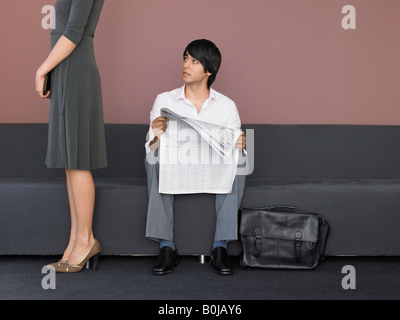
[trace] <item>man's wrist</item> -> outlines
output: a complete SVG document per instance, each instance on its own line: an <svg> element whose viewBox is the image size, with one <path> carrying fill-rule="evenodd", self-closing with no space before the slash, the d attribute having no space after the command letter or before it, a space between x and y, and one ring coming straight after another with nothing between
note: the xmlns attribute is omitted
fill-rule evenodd
<svg viewBox="0 0 400 320"><path fill-rule="evenodd" d="M149 146L150 146L157 142L158 140L158 136L155 136L153 140L150 142Z"/></svg>

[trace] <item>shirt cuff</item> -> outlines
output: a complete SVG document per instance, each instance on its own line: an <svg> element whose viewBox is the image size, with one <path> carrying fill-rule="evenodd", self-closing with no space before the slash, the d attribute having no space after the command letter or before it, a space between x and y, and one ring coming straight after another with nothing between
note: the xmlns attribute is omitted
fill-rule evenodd
<svg viewBox="0 0 400 320"><path fill-rule="evenodd" d="M148 134L148 139L146 143L145 142L145 146L146 154L147 154L151 152L150 146L150 142L154 139L155 136L153 131L150 127Z"/></svg>

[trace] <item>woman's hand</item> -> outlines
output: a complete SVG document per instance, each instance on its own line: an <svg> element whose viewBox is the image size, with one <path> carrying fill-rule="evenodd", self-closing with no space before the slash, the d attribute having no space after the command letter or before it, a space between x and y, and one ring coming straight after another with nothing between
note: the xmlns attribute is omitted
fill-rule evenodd
<svg viewBox="0 0 400 320"><path fill-rule="evenodd" d="M65 59L73 52L77 45L76 45L70 40L64 36L61 36L51 51L49 55L43 63L38 69L36 73L35 86L36 91L41 98L50 98L50 91L45 95L43 95L43 88L46 74L52 70L61 62Z"/></svg>
<svg viewBox="0 0 400 320"><path fill-rule="evenodd" d="M50 89L45 96L44 94L43 96L43 90L45 79L46 74L43 74L40 70L40 68L39 68L36 74L35 83L36 91L42 99L43 98L50 98L50 93L51 95Z"/></svg>

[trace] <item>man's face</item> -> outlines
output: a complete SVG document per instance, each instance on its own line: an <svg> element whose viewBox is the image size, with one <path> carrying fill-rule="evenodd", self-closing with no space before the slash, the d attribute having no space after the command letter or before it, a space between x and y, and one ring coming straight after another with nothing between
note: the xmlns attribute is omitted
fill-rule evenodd
<svg viewBox="0 0 400 320"><path fill-rule="evenodd" d="M182 80L187 84L202 83L207 84L208 77L212 74L210 73L205 71L203 66L197 59L193 57L188 53L186 53L184 57L184 59L182 67Z"/></svg>

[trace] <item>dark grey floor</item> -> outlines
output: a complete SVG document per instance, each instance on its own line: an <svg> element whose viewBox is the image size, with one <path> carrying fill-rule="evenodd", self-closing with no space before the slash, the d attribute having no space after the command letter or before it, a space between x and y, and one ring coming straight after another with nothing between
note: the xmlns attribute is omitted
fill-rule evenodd
<svg viewBox="0 0 400 320"><path fill-rule="evenodd" d="M89 270L74 274L56 274L56 289L43 290L41 283L46 274L41 273L43 266L59 257L37 256L0 256L0 300L77 300L203 300L292 300L296 299L317 300L358 300L363 299L386 300L400 300L400 257L329 257L315 269L311 271L257 270L244 270L239 267L238 257L232 257L235 273L231 276L220 276L214 273L209 264L201 264L197 257L181 257L180 264L173 274L162 276L152 275L151 270L155 257L101 256L98 271ZM356 271L356 289L342 289L342 279L347 275L342 273L342 268L346 265L353 265Z"/></svg>

